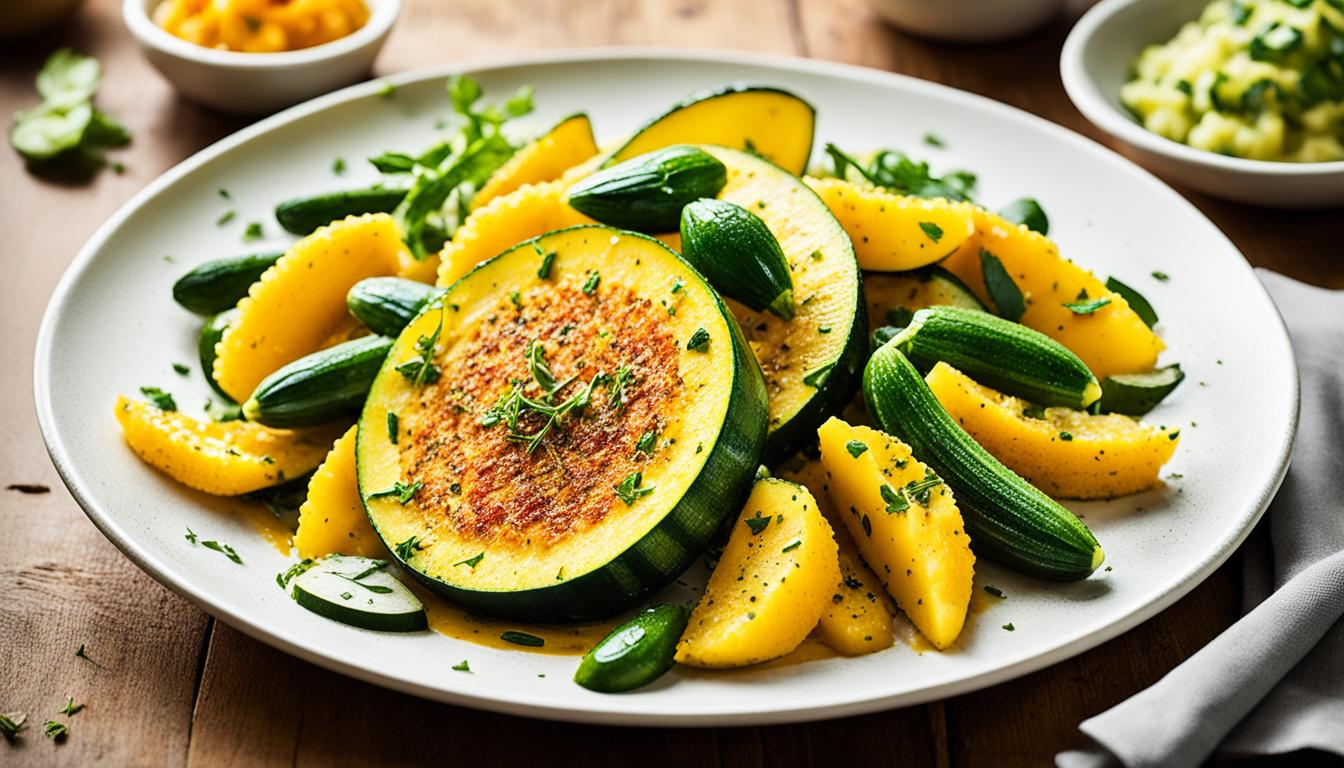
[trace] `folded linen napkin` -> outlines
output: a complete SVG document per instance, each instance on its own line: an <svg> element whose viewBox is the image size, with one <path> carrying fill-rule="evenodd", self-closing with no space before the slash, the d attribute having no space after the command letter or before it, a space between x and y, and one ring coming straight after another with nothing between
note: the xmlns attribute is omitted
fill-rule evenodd
<svg viewBox="0 0 1344 768"><path fill-rule="evenodd" d="M1056 755L1058 768L1195 766L1215 752L1226 755L1269 755L1311 748L1344 756L1344 556L1344 452L1337 443L1344 435L1344 292L1313 287L1271 272L1256 270L1284 317L1292 341L1301 377L1300 424L1291 467L1279 493L1243 549L1244 575L1243 618L1152 686L1079 726L1093 743L1089 748Z"/></svg>

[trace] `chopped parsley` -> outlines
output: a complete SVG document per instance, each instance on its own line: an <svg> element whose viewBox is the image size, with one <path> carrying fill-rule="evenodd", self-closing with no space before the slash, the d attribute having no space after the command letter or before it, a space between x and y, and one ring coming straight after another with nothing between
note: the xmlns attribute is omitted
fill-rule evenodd
<svg viewBox="0 0 1344 768"><path fill-rule="evenodd" d="M968 200L976 184L976 176L966 171L952 171L939 178L933 175L927 162L916 161L900 151L892 150L883 150L876 153L866 166L841 150L834 144L827 144L825 150L832 160L836 177L849 179L848 170L852 168L870 183L896 192L926 198L942 197L955 201Z"/></svg>
<svg viewBox="0 0 1344 768"><path fill-rule="evenodd" d="M996 598L1002 599L1006 599L1006 595L1001 590L993 586L987 585L983 587L983 591Z"/></svg>
<svg viewBox="0 0 1344 768"><path fill-rule="evenodd" d="M1111 303L1110 297L1100 297L1095 299L1090 299L1082 298L1076 301L1063 303L1064 306L1075 314L1082 315L1092 314L1103 307Z"/></svg>
<svg viewBox="0 0 1344 768"><path fill-rule="evenodd" d="M228 210L219 216L216 221L216 226L223 227L232 221L236 216L236 212L233 210Z"/></svg>
<svg viewBox="0 0 1344 768"><path fill-rule="evenodd" d="M251 242L260 239L264 236L262 222L254 221L248 223L242 236L243 242Z"/></svg>
<svg viewBox="0 0 1344 768"><path fill-rule="evenodd" d="M922 506L927 506L930 499L930 493L932 489L942 484L942 479L930 469L926 467L925 476L922 480L910 482L902 489L907 496Z"/></svg>
<svg viewBox="0 0 1344 768"><path fill-rule="evenodd" d="M636 445L636 450L650 456L654 453L656 443L657 435L656 431L651 430L644 433L640 438Z"/></svg>
<svg viewBox="0 0 1344 768"><path fill-rule="evenodd" d="M295 578L313 567L317 562L309 557L305 559L292 565L285 571L277 573L276 577L276 581L279 587L283 589L287 589L290 582Z"/></svg>
<svg viewBox="0 0 1344 768"><path fill-rule="evenodd" d="M184 537L189 542L194 545L197 543L198 539L197 535L188 527L186 529L187 532Z"/></svg>
<svg viewBox="0 0 1344 768"><path fill-rule="evenodd" d="M772 518L767 516L763 518L758 511L754 517L744 518L744 522L751 531L753 535L760 535L768 526Z"/></svg>
<svg viewBox="0 0 1344 768"><path fill-rule="evenodd" d="M176 373L183 376L189 375L190 369L187 365L179 363L172 363L171 366Z"/></svg>
<svg viewBox="0 0 1344 768"><path fill-rule="evenodd" d="M910 506L909 501L903 496L890 487L890 485L883 483L879 488L881 497L887 505L885 511L889 514L905 512Z"/></svg>
<svg viewBox="0 0 1344 768"><path fill-rule="evenodd" d="M1073 435L1067 431L1062 431L1058 434L1061 441L1069 442L1074 439Z"/></svg>
<svg viewBox="0 0 1344 768"><path fill-rule="evenodd" d="M398 441L399 425L399 416L394 412L388 411L386 415L387 434L391 444L396 445Z"/></svg>
<svg viewBox="0 0 1344 768"><path fill-rule="evenodd" d="M1011 623L1003 624L1002 629L1010 632L1015 631L1015 626Z"/></svg>
<svg viewBox="0 0 1344 768"><path fill-rule="evenodd" d="M436 347L442 331L445 308L440 307L439 319L435 329L430 336L420 336L417 340L414 347L419 356L399 365L395 369L414 385L429 384L437 382L440 377L439 367L433 362Z"/></svg>
<svg viewBox="0 0 1344 768"><path fill-rule="evenodd" d="M868 450L868 446L860 440L849 440L846 445L846 449L851 456L855 458L858 457Z"/></svg>
<svg viewBox="0 0 1344 768"><path fill-rule="evenodd" d="M822 252L818 249L811 252L810 257L812 261L821 261L823 257Z"/></svg>
<svg viewBox="0 0 1344 768"><path fill-rule="evenodd" d="M19 731L23 728L27 718L26 714L18 712L10 712L8 713L0 714L0 733L8 742L13 743L15 740Z"/></svg>
<svg viewBox="0 0 1344 768"><path fill-rule="evenodd" d="M44 722L44 734L49 738L57 740L62 740L69 734L69 729L67 725L51 720Z"/></svg>
<svg viewBox="0 0 1344 768"><path fill-rule="evenodd" d="M999 259L987 250L981 249L980 254L981 268L987 291L999 315L1016 323L1020 319L1026 308L1026 303L1021 291Z"/></svg>
<svg viewBox="0 0 1344 768"><path fill-rule="evenodd" d="M627 506L633 505L636 500L653 492L655 486L642 487L642 473L637 471L629 474L617 485L612 487L616 494Z"/></svg>
<svg viewBox="0 0 1344 768"><path fill-rule="evenodd" d="M801 538L794 540L788 544L783 547L781 551L785 553L789 552L798 548L802 543Z"/></svg>
<svg viewBox="0 0 1344 768"><path fill-rule="evenodd" d="M220 553L224 555L235 564L242 565L243 563L242 559L230 545L224 544L214 540L204 540L199 543L204 547Z"/></svg>
<svg viewBox="0 0 1344 768"><path fill-rule="evenodd" d="M332 171L335 175L342 175L346 170L346 163L343 157L337 157L333 160Z"/></svg>
<svg viewBox="0 0 1344 768"><path fill-rule="evenodd" d="M83 704L76 704L71 696L67 694L66 703L62 710L58 713L63 715L72 716L84 709L85 705Z"/></svg>
<svg viewBox="0 0 1344 768"><path fill-rule="evenodd" d="M455 563L454 566L458 566L465 565L474 570L474 568L484 559L485 552L482 551L471 557Z"/></svg>
<svg viewBox="0 0 1344 768"><path fill-rule="evenodd" d="M600 281L600 276L597 270L590 272L581 287L582 292L586 294L593 294L596 290Z"/></svg>
<svg viewBox="0 0 1344 768"><path fill-rule="evenodd" d="M533 647L542 647L546 644L543 638L521 631L508 630L502 633L499 638L505 641L522 646Z"/></svg>
<svg viewBox="0 0 1344 768"><path fill-rule="evenodd" d="M804 373L803 380L804 384L815 389L819 389L824 385L836 363L832 362L820 366Z"/></svg>
<svg viewBox="0 0 1344 768"><path fill-rule="evenodd" d="M177 406L172 395L158 387L142 386L139 391L156 407L163 411L177 411Z"/></svg>
<svg viewBox="0 0 1344 768"><path fill-rule="evenodd" d="M1152 277L1162 282L1166 282L1170 280L1170 277L1167 273L1159 271L1154 271L1150 273Z"/></svg>
<svg viewBox="0 0 1344 768"><path fill-rule="evenodd" d="M551 274L554 262L557 256L557 252L553 250L542 254L542 258L541 263L537 271L537 275L541 280L549 279Z"/></svg>
<svg viewBox="0 0 1344 768"><path fill-rule="evenodd" d="M941 227L932 222L919 222L919 226L926 236L935 243L939 242L944 233Z"/></svg>
<svg viewBox="0 0 1344 768"><path fill-rule="evenodd" d="M707 349L711 339L709 332L704 328L700 326L691 336L686 344L686 348L690 350L703 352L708 350Z"/></svg>
<svg viewBox="0 0 1344 768"><path fill-rule="evenodd" d="M922 139L923 143L929 146L941 148L945 146L945 142L939 135L932 133L926 133Z"/></svg>
<svg viewBox="0 0 1344 768"><path fill-rule="evenodd" d="M423 486L423 482L417 481L407 484L397 480L392 487L369 494L366 498L371 499L383 497L395 496L399 504L403 506L410 502Z"/></svg>
<svg viewBox="0 0 1344 768"><path fill-rule="evenodd" d="M460 662L452 666L451 669L455 671L466 672L472 672L468 660L465 659Z"/></svg>

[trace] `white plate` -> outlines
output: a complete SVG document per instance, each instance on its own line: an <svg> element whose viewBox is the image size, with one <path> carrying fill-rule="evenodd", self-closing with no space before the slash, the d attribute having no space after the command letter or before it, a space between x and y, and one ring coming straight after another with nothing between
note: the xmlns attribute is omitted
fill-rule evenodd
<svg viewBox="0 0 1344 768"><path fill-rule="evenodd" d="M1144 171L1088 140L1012 108L930 83L842 65L754 56L623 49L560 54L472 71L492 95L527 82L536 85L539 124L583 108L605 139L621 134L692 90L738 80L781 85L809 99L818 109L818 153L827 139L855 149L892 145L932 159L936 171L964 167L981 174L980 199L996 205L1027 193L1041 200L1064 254L1142 289L1161 311L1169 358L1182 363L1189 380L1151 418L1183 430L1182 445L1168 471L1184 475L1164 489L1108 503L1074 504L1105 546L1110 566L1084 582L1062 585L1034 582L981 562L976 584L1003 588L1009 598L971 617L963 642L953 652L918 654L905 644L875 655L729 674L673 673L652 688L619 697L592 693L569 682L575 659L487 649L431 634L372 634L327 621L294 605L272 580L287 562L226 510L232 505L184 490L137 460L123 444L112 410L115 396L148 384L169 388L186 410L197 410L208 394L197 373L187 380L172 373L172 361L195 362L196 319L172 303L169 286L184 269L201 261L282 243L239 244L243 222L262 221L274 236L270 208L280 199L374 180L360 159L379 151L425 146L446 109L445 69L398 76L395 98L383 99L378 82L357 86L280 113L204 150L154 182L113 217L82 250L58 286L41 328L36 351L36 403L43 433L61 476L95 524L136 563L160 581L243 632L310 661L368 681L444 701L521 714L591 722L672 725L760 724L840 716L922 702L995 684L1077 654L1138 624L1182 596L1226 559L1254 524L1283 478L1297 418L1297 378L1288 339L1274 306L1235 247L1186 201ZM183 541L184 527L235 545L245 567ZM215 227L217 216L232 207L216 193L228 189L240 214L227 228ZM942 136L946 150L920 144L926 131ZM337 155L352 169L339 179L330 170ZM469 657L473 675L449 669ZM1166 284L1149 277L1154 269L1171 274Z"/></svg>

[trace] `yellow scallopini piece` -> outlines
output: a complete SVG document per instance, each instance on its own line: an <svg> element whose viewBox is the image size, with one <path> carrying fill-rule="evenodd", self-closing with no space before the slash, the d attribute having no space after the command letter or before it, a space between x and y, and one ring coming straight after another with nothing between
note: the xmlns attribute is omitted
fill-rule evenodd
<svg viewBox="0 0 1344 768"><path fill-rule="evenodd" d="M598 151L589 118L584 114L576 114L562 120L549 131L515 153L507 162L494 172L473 198L471 204L472 211L499 197L508 194L526 184L536 184L555 180L569 169L595 157Z"/></svg>
<svg viewBox="0 0 1344 768"><path fill-rule="evenodd" d="M335 443L309 482L307 498L300 508L298 526L293 542L300 557L316 559L331 554L355 555L369 557L380 557L386 555L386 549L369 522L358 487L355 452L358 426L352 426Z"/></svg>
<svg viewBox="0 0 1344 768"><path fill-rule="evenodd" d="M938 363L925 378L931 390L949 414L979 443L996 458L1050 496L1058 498L1089 499L1113 498L1155 487L1161 467L1172 457L1179 443L1179 431L1155 427L1119 414L1095 414L1064 408L1047 408L1029 417L1030 403L982 386L946 363Z"/></svg>
<svg viewBox="0 0 1344 768"><path fill-rule="evenodd" d="M345 297L352 285L367 277L396 275L409 255L389 214L370 214L336 221L297 242L251 286L249 294L238 303L239 314L217 345L213 374L220 387L237 402L245 402L262 379L282 366L317 350L348 318Z"/></svg>
<svg viewBox="0 0 1344 768"><path fill-rule="evenodd" d="M186 486L217 496L234 496L253 492L304 475L322 462L334 435L332 429L280 430L242 421L216 422L202 421L176 411L166 411L145 402L118 397L115 413L128 445L142 460Z"/></svg>
<svg viewBox="0 0 1344 768"><path fill-rule="evenodd" d="M852 241L860 267L866 271L901 272L919 268L938 261L955 252L975 236L974 207L967 203L938 198L927 199L897 194L886 190L841 179L804 177L804 181L817 193L843 227Z"/></svg>
<svg viewBox="0 0 1344 768"><path fill-rule="evenodd" d="M480 263L523 241L557 229L594 222L565 203L566 184L558 182L524 185L513 192L496 198L488 204L472 212L442 251L437 284L442 287L451 285Z"/></svg>

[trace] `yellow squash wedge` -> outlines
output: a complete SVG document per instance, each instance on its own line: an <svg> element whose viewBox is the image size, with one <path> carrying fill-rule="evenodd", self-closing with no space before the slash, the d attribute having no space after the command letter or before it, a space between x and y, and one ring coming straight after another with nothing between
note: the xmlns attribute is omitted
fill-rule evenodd
<svg viewBox="0 0 1344 768"><path fill-rule="evenodd" d="M515 153L505 164L495 171L473 198L471 204L472 211L499 197L508 194L527 184L537 184L558 179L565 171L596 156L598 151L589 118L584 114L576 114L563 119L549 131Z"/></svg>
<svg viewBox="0 0 1344 768"><path fill-rule="evenodd" d="M898 605L936 649L944 650L956 640L964 625L971 595L975 559L951 490L943 483L916 490L928 477L927 468L910 454L909 447L887 434L831 418L819 430L822 459L830 475L830 494L865 560L872 565Z"/></svg>
<svg viewBox="0 0 1344 768"><path fill-rule="evenodd" d="M186 486L216 496L237 496L273 486L308 473L321 463L334 436L331 430L323 428L297 431L272 429L242 421L216 422L199 420L176 411L165 411L145 402L119 397L114 411L128 445L142 460Z"/></svg>
<svg viewBox="0 0 1344 768"><path fill-rule="evenodd" d="M298 528L292 542L300 557L316 559L331 554L355 555L367 557L383 557L387 552L367 518L357 484L355 451L358 426L351 426L334 444L321 465L309 481L307 500L300 506Z"/></svg>
<svg viewBox="0 0 1344 768"><path fill-rule="evenodd" d="M499 254L520 242L559 229L593 221L569 206L565 201L566 184L558 182L546 182L539 184L525 185L510 193L499 197L471 213L442 252L437 284L442 287L450 286L478 264Z"/></svg>
<svg viewBox="0 0 1344 768"><path fill-rule="evenodd" d="M678 645L676 661L692 666L714 668L747 666L786 655L802 643L831 602L835 584L841 581L833 533L810 493L800 485L767 477L756 482L720 559Z"/></svg>
<svg viewBox="0 0 1344 768"><path fill-rule="evenodd" d="M779 469L777 476L804 486L812 493L833 531L838 548L838 558L841 578L813 633L813 637L819 639L828 647L844 656L858 656L889 648L894 642L894 608L879 579L863 561L830 497L829 481L820 459L807 459L800 455Z"/></svg>
<svg viewBox="0 0 1344 768"><path fill-rule="evenodd" d="M1032 404L985 387L944 363L937 364L925 378L931 390L950 415L995 458L1052 497L1078 499L1110 498L1144 490L1157 484L1159 470L1171 458L1179 442L1179 431L1150 426L1119 414L1095 415L1065 408L1049 408L1026 415Z"/></svg>
<svg viewBox="0 0 1344 768"><path fill-rule="evenodd" d="M803 174L810 158L815 126L815 111L811 105L789 92L775 88L746 85L732 85L722 88L693 94L644 126L605 160L603 165L610 165L651 151L678 144L708 144L753 152L796 176Z"/></svg>
<svg viewBox="0 0 1344 768"><path fill-rule="evenodd" d="M897 194L886 190L837 178L808 178L804 180L815 191L835 216L852 240L860 267L865 271L884 272L905 272L937 262L956 251L975 237L974 205L941 199L927 199Z"/></svg>
<svg viewBox="0 0 1344 768"><path fill-rule="evenodd" d="M346 295L351 287L364 278L397 274L408 255L391 217L385 214L370 214L335 222L298 241L252 285L248 295L238 303L239 317L230 324L217 346L213 374L221 389L238 402L246 402L256 386L268 375L288 363L313 352L348 322Z"/></svg>
<svg viewBox="0 0 1344 768"><path fill-rule="evenodd" d="M1054 242L1022 225L1009 222L997 214L976 209L977 236L941 264L968 285L981 300L993 305L986 288L981 265L981 250L996 256L1023 294L1027 307L1019 322L1048 335L1065 345L1084 361L1099 380L1114 374L1142 373L1153 369L1164 344L1122 297L1106 288L1104 283L1087 270L1062 257ZM1110 299L1108 304L1089 314L1077 314L1064 305L1078 300L1082 295L1089 299Z"/></svg>

